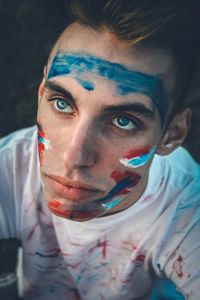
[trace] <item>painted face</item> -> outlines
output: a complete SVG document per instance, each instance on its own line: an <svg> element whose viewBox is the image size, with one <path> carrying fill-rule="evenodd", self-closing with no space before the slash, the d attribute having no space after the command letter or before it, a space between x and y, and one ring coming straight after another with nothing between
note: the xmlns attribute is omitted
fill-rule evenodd
<svg viewBox="0 0 200 300"><path fill-rule="evenodd" d="M142 67L138 66L138 57L134 69L134 56L127 51L118 47L118 43L114 41L104 49L104 44L92 30L90 34L90 41L86 44L82 37L77 38L77 30L69 35L75 39L71 41L72 49L67 43L68 38L62 40L49 65L48 74L45 86L41 85L43 93L39 103L38 116L38 141L41 166L41 174L44 186L44 194L50 211L62 217L82 221L120 211L132 205L143 193L147 182L150 165L162 132L162 125L164 121L166 108L166 96L163 89L160 76L154 72L144 72ZM102 39L108 40L108 36L104 37L103 33L99 33ZM114 47L113 43L117 43L115 53L111 52ZM143 66L143 61L141 57L141 66Z"/></svg>

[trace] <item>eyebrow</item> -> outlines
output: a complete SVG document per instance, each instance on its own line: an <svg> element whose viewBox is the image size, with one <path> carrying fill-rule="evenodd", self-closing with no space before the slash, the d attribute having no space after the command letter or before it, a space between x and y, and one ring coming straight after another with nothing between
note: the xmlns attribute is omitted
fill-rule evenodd
<svg viewBox="0 0 200 300"><path fill-rule="evenodd" d="M141 115L151 120L154 120L155 118L155 112L148 108L147 108L144 104L140 103L135 102L137 103L125 104L121 104L117 105L107 106L104 108L103 107L104 112L112 112L117 113L121 112L126 111L138 114L139 115Z"/></svg>
<svg viewBox="0 0 200 300"><path fill-rule="evenodd" d="M55 91L62 94L71 101L75 104L75 100L72 94L67 90L58 84L52 81L48 81L48 79L45 83L45 88L51 91Z"/></svg>
<svg viewBox="0 0 200 300"><path fill-rule="evenodd" d="M151 120L154 120L155 118L155 112L148 108L142 103L141 103L135 102L137 103L124 103L116 105L102 106L102 109L101 109L103 113L118 113L126 111L138 114L143 116ZM76 101L72 94L67 90L55 82L47 80L45 84L45 88L49 89L47 90L55 91L62 94L67 98L75 105L76 105Z"/></svg>

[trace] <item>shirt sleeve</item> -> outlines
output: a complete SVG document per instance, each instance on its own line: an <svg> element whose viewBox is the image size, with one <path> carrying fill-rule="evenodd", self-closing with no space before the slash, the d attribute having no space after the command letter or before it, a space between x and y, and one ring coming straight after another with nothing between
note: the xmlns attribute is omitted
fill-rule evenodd
<svg viewBox="0 0 200 300"><path fill-rule="evenodd" d="M36 193L40 187L40 181L37 185L38 175L38 171L37 164L38 160L37 153L37 134L36 127L35 126L28 128L19 130L1 139L0 140L0 239L9 238L16 238L21 240L21 233L23 230L24 225L23 206L26 200L31 199L31 194Z"/></svg>
<svg viewBox="0 0 200 300"><path fill-rule="evenodd" d="M0 152L0 239L16 237L16 216L14 190L14 174L15 168L13 162L12 152L9 148L9 150Z"/></svg>
<svg viewBox="0 0 200 300"><path fill-rule="evenodd" d="M169 239L169 248L165 251L166 256L170 253L163 266L163 270L167 278L175 284L177 291L181 293L186 299L191 300L199 300L200 290L200 192L200 178L198 177L193 186L193 190L190 190L190 197L187 198L179 208L176 215L175 221L171 227L171 232L173 237L171 241ZM175 241L177 243L175 248L170 250L170 243L175 245Z"/></svg>

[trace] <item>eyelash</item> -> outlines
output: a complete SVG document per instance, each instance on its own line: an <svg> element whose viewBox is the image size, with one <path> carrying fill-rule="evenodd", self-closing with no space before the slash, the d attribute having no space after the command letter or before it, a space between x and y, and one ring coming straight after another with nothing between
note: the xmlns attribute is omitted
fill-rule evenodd
<svg viewBox="0 0 200 300"><path fill-rule="evenodd" d="M73 106L63 97L61 96L55 96L51 98L48 98L47 100L48 104L51 110L55 113L63 116L70 115L75 115L75 110ZM66 104L70 106L73 112L72 113L68 112L68 113L57 109L55 108L55 104L57 100L60 100L66 102Z"/></svg>
<svg viewBox="0 0 200 300"><path fill-rule="evenodd" d="M121 114L117 114L110 119L109 124L114 127L114 129L118 131L119 132L126 134L130 134L135 133L143 129L144 129L144 125L142 121L137 118L125 113ZM113 125L113 120L117 118L121 118L123 117L128 118L130 122L132 122L135 127L135 128L128 129L122 128L119 127L114 124Z"/></svg>

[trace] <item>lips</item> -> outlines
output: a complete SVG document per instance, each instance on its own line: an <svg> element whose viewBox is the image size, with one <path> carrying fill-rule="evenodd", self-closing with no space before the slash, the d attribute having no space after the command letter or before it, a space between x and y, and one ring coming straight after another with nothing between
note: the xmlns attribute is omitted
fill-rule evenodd
<svg viewBox="0 0 200 300"><path fill-rule="evenodd" d="M51 175L52 176L46 175L45 174L45 179L48 189L52 192L58 196L62 198L67 199L74 201L80 201L88 199L88 200L94 197L96 198L97 196L102 194L102 191L96 189L92 186L82 182L76 181L67 181L65 178L57 176Z"/></svg>

